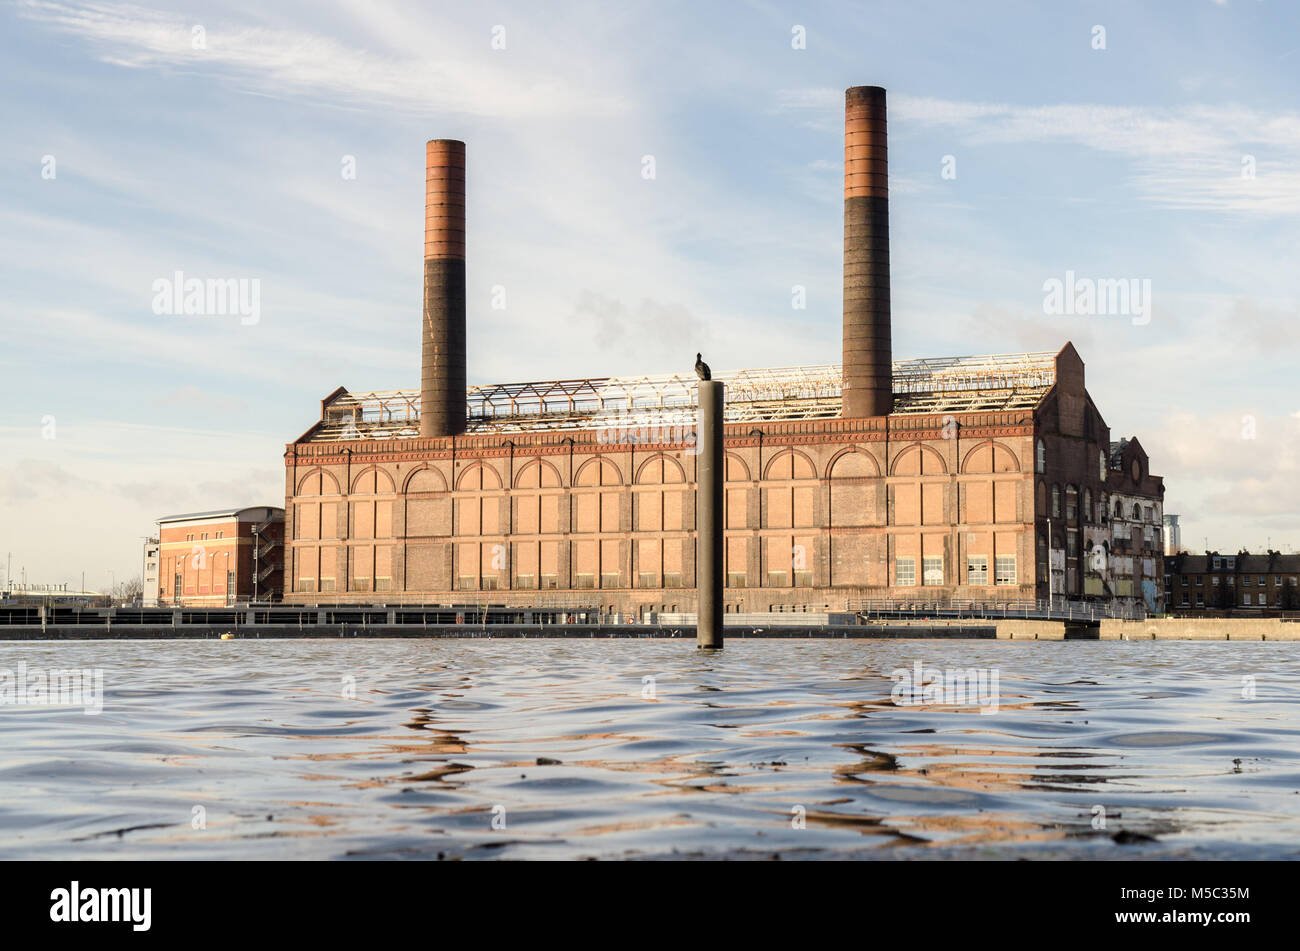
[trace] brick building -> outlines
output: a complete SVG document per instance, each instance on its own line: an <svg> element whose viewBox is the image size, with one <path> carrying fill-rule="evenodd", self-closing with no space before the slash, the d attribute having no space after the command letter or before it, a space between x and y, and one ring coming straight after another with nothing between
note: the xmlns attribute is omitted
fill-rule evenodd
<svg viewBox="0 0 1300 951"><path fill-rule="evenodd" d="M158 604L191 607L214 607L241 602L280 600L283 594L284 536L284 509L270 505L167 516L158 520Z"/></svg>
<svg viewBox="0 0 1300 951"><path fill-rule="evenodd" d="M716 374L727 385L724 555L727 611L842 608L853 599L1017 601L1050 597L1140 598L1142 575L1115 576L1110 566L1112 493L1163 493L1142 455L1136 475L1128 462L1140 449L1135 440L1112 461L1109 429L1085 387L1083 361L1069 342L1056 352L896 361L891 360L884 91L857 86L846 93L843 363ZM288 600L305 603L387 601L532 605L579 602L616 613L695 611L694 377L687 374L465 386L464 144L439 139L428 143L422 379L420 390L351 393L340 387L322 401L319 421L285 449Z"/></svg>
<svg viewBox="0 0 1300 951"><path fill-rule="evenodd" d="M1163 559L1166 578L1166 610L1171 613L1220 615L1300 612L1300 554L1283 554L1274 550L1261 555L1242 551L1229 556L1208 550L1204 555L1181 552Z"/></svg>

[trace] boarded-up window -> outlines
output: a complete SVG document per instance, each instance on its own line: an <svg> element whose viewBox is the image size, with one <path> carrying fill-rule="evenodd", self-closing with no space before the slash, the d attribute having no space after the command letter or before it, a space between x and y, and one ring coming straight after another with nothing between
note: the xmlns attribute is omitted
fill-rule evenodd
<svg viewBox="0 0 1300 951"><path fill-rule="evenodd" d="M922 505L923 520L924 524L940 524L946 522L944 507L944 485L936 483L922 485L923 496Z"/></svg>
<svg viewBox="0 0 1300 951"><path fill-rule="evenodd" d="M337 590L339 551L333 547L321 548L320 555L320 588L321 592Z"/></svg>
<svg viewBox="0 0 1300 951"><path fill-rule="evenodd" d="M995 521L1000 522L1016 522L1016 483L1002 481L994 484L995 506Z"/></svg>
<svg viewBox="0 0 1300 951"><path fill-rule="evenodd" d="M320 539L320 503L307 503L298 503L295 507L296 518L297 538L304 539Z"/></svg>
<svg viewBox="0 0 1300 951"><path fill-rule="evenodd" d="M766 496L766 527L784 528L793 526L792 499L791 489L784 487L763 490Z"/></svg>
<svg viewBox="0 0 1300 951"><path fill-rule="evenodd" d="M730 529L742 529L746 527L747 521L748 490L743 488L727 488L725 494L726 519L725 526Z"/></svg>
<svg viewBox="0 0 1300 951"><path fill-rule="evenodd" d="M544 495L540 501L540 533L556 533L560 532L559 507L559 495Z"/></svg>
<svg viewBox="0 0 1300 951"><path fill-rule="evenodd" d="M635 498L638 510L637 526L639 531L662 531L663 520L662 505L662 493L658 491L643 491L636 494Z"/></svg>
<svg viewBox="0 0 1300 951"><path fill-rule="evenodd" d="M372 591L373 567L373 549L368 546L353 547L350 551L351 561L351 577L350 590L357 591Z"/></svg>
<svg viewBox="0 0 1300 951"><path fill-rule="evenodd" d="M515 510L514 517L515 531L521 534L534 534L539 531L540 497L535 495L517 495L512 500Z"/></svg>
<svg viewBox="0 0 1300 951"><path fill-rule="evenodd" d="M601 514L600 519L600 531L605 532L615 532L620 530L619 517L619 495L609 492L605 492L600 495Z"/></svg>
<svg viewBox="0 0 1300 951"><path fill-rule="evenodd" d="M486 497L480 500L481 506L481 533L485 535L494 535L501 533L501 502L499 498L493 497Z"/></svg>
<svg viewBox="0 0 1300 951"><path fill-rule="evenodd" d="M374 538L374 503L369 501L351 503L353 523L353 538Z"/></svg>
<svg viewBox="0 0 1300 951"><path fill-rule="evenodd" d="M679 531L683 529L683 505L684 493L680 491L665 491L663 499L664 512L663 525L665 531Z"/></svg>
<svg viewBox="0 0 1300 951"><path fill-rule="evenodd" d="M620 542L616 539L608 539L601 542L600 569L602 580L602 587L623 586L622 569L620 558Z"/></svg>
<svg viewBox="0 0 1300 951"><path fill-rule="evenodd" d="M445 496L437 499L412 499L407 502L407 520L406 535L412 537L438 535L446 535L450 533L451 499Z"/></svg>
<svg viewBox="0 0 1300 951"><path fill-rule="evenodd" d="M574 515L574 531L588 533L598 531L599 521L599 497L594 493L584 493L573 497Z"/></svg>
<svg viewBox="0 0 1300 951"><path fill-rule="evenodd" d="M746 587L748 578L748 565L747 560L748 542L746 538L727 537L725 545L725 568L728 586L737 587Z"/></svg>
<svg viewBox="0 0 1300 951"><path fill-rule="evenodd" d="M912 525L920 523L921 511L921 486L914 483L892 485L893 501L893 514L892 523L900 525Z"/></svg>
<svg viewBox="0 0 1300 951"><path fill-rule="evenodd" d="M643 539L637 541L637 561L636 570L639 586L656 587L660 586L661 564L661 541L657 539Z"/></svg>

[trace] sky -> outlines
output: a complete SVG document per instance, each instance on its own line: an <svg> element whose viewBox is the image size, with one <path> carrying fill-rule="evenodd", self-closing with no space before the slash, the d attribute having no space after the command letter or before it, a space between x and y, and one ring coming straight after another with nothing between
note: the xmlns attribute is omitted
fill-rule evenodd
<svg viewBox="0 0 1300 951"><path fill-rule="evenodd" d="M1300 550L1300 389L1296 325L1300 266L1300 5L1263 0L1133 2L581 3L211 2L150 5L17 0L0 6L0 573L31 582L100 588L140 573L140 544L163 514L284 502L283 448L319 418L320 399L341 385L355 391L418 387L425 140L456 137L468 143L468 377L479 383L682 371L701 350L716 371L840 360L844 88L858 84L888 88L894 359L1058 349L1071 340L1085 361L1088 388L1115 437L1138 436L1166 485L1166 512L1179 514L1187 548ZM183 276L258 283L257 309L217 316L156 313L156 282ZM1150 286L1149 314L1050 313L1044 287L1067 276Z"/></svg>

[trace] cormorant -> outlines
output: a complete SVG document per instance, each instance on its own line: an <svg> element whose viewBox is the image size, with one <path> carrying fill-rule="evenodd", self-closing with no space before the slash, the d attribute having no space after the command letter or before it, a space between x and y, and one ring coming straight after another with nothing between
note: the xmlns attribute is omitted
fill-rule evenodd
<svg viewBox="0 0 1300 951"><path fill-rule="evenodd" d="M697 376L702 380L711 380L711 372L709 367L702 359L702 355L697 352L697 358L694 367Z"/></svg>

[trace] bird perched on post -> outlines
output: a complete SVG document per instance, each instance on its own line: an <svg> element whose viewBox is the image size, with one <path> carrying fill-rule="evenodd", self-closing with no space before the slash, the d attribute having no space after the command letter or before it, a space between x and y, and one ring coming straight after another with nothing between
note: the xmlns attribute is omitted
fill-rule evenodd
<svg viewBox="0 0 1300 951"><path fill-rule="evenodd" d="M711 380L711 372L709 367L702 359L702 355L697 352L697 358L694 367L696 373L699 378L706 381Z"/></svg>

